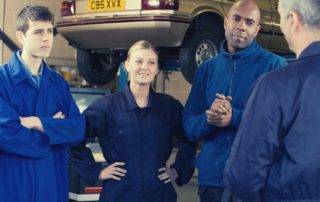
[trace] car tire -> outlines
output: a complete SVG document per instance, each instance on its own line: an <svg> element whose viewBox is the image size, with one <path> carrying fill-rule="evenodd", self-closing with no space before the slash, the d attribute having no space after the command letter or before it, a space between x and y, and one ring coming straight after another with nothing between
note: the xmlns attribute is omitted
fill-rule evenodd
<svg viewBox="0 0 320 202"><path fill-rule="evenodd" d="M120 58L114 55L109 54L97 53L93 53L88 50L77 49L77 64L79 71L80 75L89 83L95 85L101 85L106 84L113 80L115 77L118 71L120 63Z"/></svg>
<svg viewBox="0 0 320 202"><path fill-rule="evenodd" d="M199 31L194 30L191 35L187 36L184 41L179 51L179 60L182 73L184 77L188 82L192 84L196 71L200 64L207 60L212 58L219 53L219 47L221 42L215 34L209 31L205 30L197 30Z"/></svg>

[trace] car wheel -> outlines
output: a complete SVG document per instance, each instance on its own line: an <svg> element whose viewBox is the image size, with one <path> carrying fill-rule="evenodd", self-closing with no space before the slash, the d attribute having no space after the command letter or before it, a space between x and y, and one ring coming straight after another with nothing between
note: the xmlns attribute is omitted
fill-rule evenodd
<svg viewBox="0 0 320 202"><path fill-rule="evenodd" d="M114 79L116 75L119 68L120 62L120 58L114 55L109 54L97 53L91 53L90 51L86 50L78 49L77 52L77 64L79 71L80 75L88 82L91 84L96 85L100 85L108 83Z"/></svg>
<svg viewBox="0 0 320 202"><path fill-rule="evenodd" d="M185 39L179 51L179 58L181 70L183 75L188 82L192 84L193 79L195 75L197 69L201 63L216 56L219 52L219 46L221 42L217 38L214 33L207 31L200 30L202 31L195 31Z"/></svg>

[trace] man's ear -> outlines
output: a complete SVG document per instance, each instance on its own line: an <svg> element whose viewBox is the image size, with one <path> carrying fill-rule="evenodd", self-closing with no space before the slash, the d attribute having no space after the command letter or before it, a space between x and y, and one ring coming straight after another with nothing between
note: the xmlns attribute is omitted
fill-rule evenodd
<svg viewBox="0 0 320 202"><path fill-rule="evenodd" d="M302 25L303 27L303 23L299 14L299 13L291 11L289 14L289 17L290 19L288 23L290 23L292 28L292 32L295 33L300 31L301 27Z"/></svg>
<svg viewBox="0 0 320 202"><path fill-rule="evenodd" d="M25 34L23 32L19 31L17 31L16 34L16 36L20 44L23 45L24 44Z"/></svg>
<svg viewBox="0 0 320 202"><path fill-rule="evenodd" d="M224 28L226 31L226 25L228 20L227 17L224 19Z"/></svg>
<svg viewBox="0 0 320 202"><path fill-rule="evenodd" d="M255 38L257 36L261 27L261 25L258 25L256 29Z"/></svg>

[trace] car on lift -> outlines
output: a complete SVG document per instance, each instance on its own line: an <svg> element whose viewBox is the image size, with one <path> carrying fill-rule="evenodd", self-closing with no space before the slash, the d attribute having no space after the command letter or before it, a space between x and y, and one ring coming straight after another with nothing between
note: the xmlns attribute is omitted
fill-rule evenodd
<svg viewBox="0 0 320 202"><path fill-rule="evenodd" d="M187 81L191 83L197 68L202 62L213 57L219 53L220 44L224 39L224 17L235 0L74 0L61 2L61 21L57 23L57 31L70 42L68 43L77 49L77 65L80 73L90 84L104 84L113 80L117 73L121 61L125 58L128 47L134 42L141 39L148 40L157 47L160 53L160 61L171 60L178 60L183 75ZM258 43L269 50L280 53L289 53L288 47L279 26L279 16L277 12L278 0L257 0L256 2L261 11L261 29L257 39Z"/></svg>

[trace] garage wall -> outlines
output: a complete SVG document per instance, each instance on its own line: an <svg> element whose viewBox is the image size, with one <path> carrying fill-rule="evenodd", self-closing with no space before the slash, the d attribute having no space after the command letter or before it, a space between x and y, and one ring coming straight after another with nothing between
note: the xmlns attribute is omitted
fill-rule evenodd
<svg viewBox="0 0 320 202"><path fill-rule="evenodd" d="M179 100L184 106L186 102L191 89L191 85L185 80L181 72L182 71L174 71L169 73L168 78L169 76L169 80L164 78L164 76L162 72L160 74L157 78L156 89L157 92L161 92L172 96Z"/></svg>
<svg viewBox="0 0 320 202"><path fill-rule="evenodd" d="M0 0L1 10L4 10L0 18L0 28L1 26L1 17L4 19L2 27L5 33L18 45L19 45L17 40L15 36L16 29L15 25L15 21L16 17L22 8L27 5L34 4L43 5L48 7L52 11L55 16L56 22L60 20L60 0ZM52 65L75 65L74 54L75 52L73 48L69 46L66 40L58 34L55 38L54 46L51 55L48 59L48 63ZM3 48L0 47L2 51L0 53L2 59L1 64L8 60L12 53L5 45Z"/></svg>

